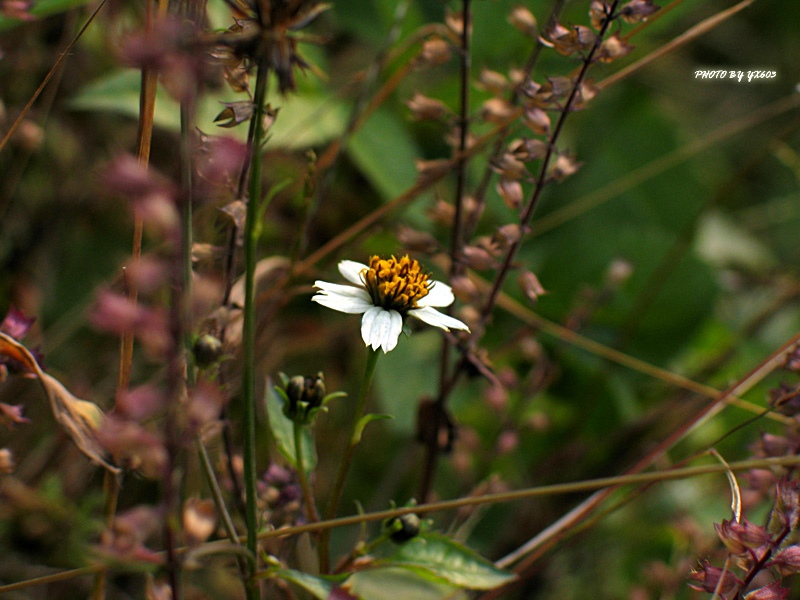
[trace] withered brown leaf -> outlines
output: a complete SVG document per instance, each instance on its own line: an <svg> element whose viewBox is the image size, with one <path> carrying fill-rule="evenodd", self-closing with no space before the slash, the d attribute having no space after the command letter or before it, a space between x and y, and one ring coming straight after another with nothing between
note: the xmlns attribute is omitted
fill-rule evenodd
<svg viewBox="0 0 800 600"><path fill-rule="evenodd" d="M80 399L70 393L57 379L42 371L32 354L21 344L0 331L0 354L12 359L38 378L49 401L54 418L84 455L113 473L118 473L120 469L107 462L105 451L98 441L96 435L104 416L103 411L94 403Z"/></svg>

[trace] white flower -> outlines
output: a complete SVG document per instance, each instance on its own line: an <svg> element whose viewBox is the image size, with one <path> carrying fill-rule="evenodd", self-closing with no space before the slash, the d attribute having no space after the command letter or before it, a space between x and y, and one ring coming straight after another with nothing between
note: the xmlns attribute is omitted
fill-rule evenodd
<svg viewBox="0 0 800 600"><path fill-rule="evenodd" d="M447 331L453 329L470 331L466 324L439 311L434 307L447 307L455 300L450 286L431 280L426 272L422 271L418 262L408 257L383 259L373 255L368 265L349 260L341 261L338 266L340 272L352 285L343 285L316 280L314 286L320 290L311 300L337 311L354 314L363 314L361 332L365 344L375 350L381 347L385 353L395 349L407 314L428 324Z"/></svg>

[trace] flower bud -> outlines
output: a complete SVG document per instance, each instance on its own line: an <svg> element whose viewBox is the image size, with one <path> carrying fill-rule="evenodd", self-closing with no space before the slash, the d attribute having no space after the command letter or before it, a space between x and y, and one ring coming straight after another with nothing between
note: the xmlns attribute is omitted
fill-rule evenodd
<svg viewBox="0 0 800 600"><path fill-rule="evenodd" d="M286 397L288 401L284 406L284 412L288 418L308 423L315 412L321 407L326 395L326 389L322 372L320 372L315 376L294 376L289 379L285 389Z"/></svg>
<svg viewBox="0 0 800 600"><path fill-rule="evenodd" d="M410 540L418 535L420 531L421 520L416 514L410 513L388 519L384 524L384 528L388 533L390 539L394 542L401 544Z"/></svg>
<svg viewBox="0 0 800 600"><path fill-rule="evenodd" d="M741 522L730 520L723 520L721 524L714 524L714 527L721 540L725 545L729 552L735 555L743 554L750 549L755 549L770 543L771 537L769 533L762 527L756 525L744 518Z"/></svg>
<svg viewBox="0 0 800 600"><path fill-rule="evenodd" d="M223 350L222 342L217 338L210 334L204 334L197 339L193 347L193 351L196 363L199 368L204 369L211 367L221 358Z"/></svg>
<svg viewBox="0 0 800 600"><path fill-rule="evenodd" d="M710 593L717 591L726 594L734 589L741 581L737 578L728 570L724 570L720 568L712 566L706 559L701 566L690 574L689 579L698 583L692 583L688 586L697 591L704 591Z"/></svg>

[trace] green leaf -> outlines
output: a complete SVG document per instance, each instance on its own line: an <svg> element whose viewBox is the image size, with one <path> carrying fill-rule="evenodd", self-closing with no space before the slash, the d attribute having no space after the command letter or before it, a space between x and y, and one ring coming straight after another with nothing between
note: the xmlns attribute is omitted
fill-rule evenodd
<svg viewBox="0 0 800 600"><path fill-rule="evenodd" d="M295 469L297 468L296 453L294 441L294 423L283 414L284 399L276 391L272 382L268 380L266 388L266 396L265 400L271 433L280 452ZM306 473L310 473L316 465L317 457L312 436L309 428L304 427L301 435L302 443L303 461Z"/></svg>
<svg viewBox="0 0 800 600"><path fill-rule="evenodd" d="M37 0L29 12L34 16L40 18L67 11L73 8L80 6L89 2L89 0ZM0 16L0 31L8 30L28 22L28 21L2 16Z"/></svg>
<svg viewBox="0 0 800 600"><path fill-rule="evenodd" d="M300 587L308 592L313 596L321 600L326 600L331 594L333 587L333 582L328 580L291 569L279 569L271 573L273 576L290 582Z"/></svg>
<svg viewBox="0 0 800 600"><path fill-rule="evenodd" d="M378 110L348 142L347 152L377 191L387 200L398 196L414 183L417 177L415 159L422 154L411 137L407 129L399 118L387 110Z"/></svg>
<svg viewBox="0 0 800 600"><path fill-rule="evenodd" d="M455 588L443 581L439 581L407 569L388 566L358 571L349 577L343 586L349 593L366 600L397 600L403 598L418 600L437 600L458 598Z"/></svg>
<svg viewBox="0 0 800 600"><path fill-rule="evenodd" d="M484 590L495 588L505 584L514 579L515 575L499 569L470 549L441 534L431 533L424 533L397 547L396 551L386 559L379 561L383 565L399 566L423 573L428 573L459 587Z"/></svg>
<svg viewBox="0 0 800 600"><path fill-rule="evenodd" d="M352 438L353 443L356 444L360 442L364 429L370 422L378 420L388 420L394 418L390 415L372 413L363 416L355 426Z"/></svg>
<svg viewBox="0 0 800 600"><path fill-rule="evenodd" d="M307 95L283 97L276 95L268 98L269 103L280 111L269 133L269 146L301 149L325 143L341 135L346 123L347 113L344 104L330 97L327 93L314 89L303 92ZM140 73L132 69L121 69L92 82L71 99L69 106L77 110L111 112L138 120L139 114ZM222 108L221 102L242 101L243 97L225 89L222 93L204 95L200 101L196 121L200 130L213 135L228 135L244 140L247 133L247 125L224 129L214 123ZM176 131L180 129L179 104L159 85L157 92L154 121L158 126Z"/></svg>
<svg viewBox="0 0 800 600"><path fill-rule="evenodd" d="M121 69L96 80L86 86L75 96L69 102L69 107L74 110L109 112L129 117L135 119L139 119L139 100L141 80L141 73L134 69ZM178 131L180 127L179 104L168 95L160 85L157 87L154 121L157 126Z"/></svg>

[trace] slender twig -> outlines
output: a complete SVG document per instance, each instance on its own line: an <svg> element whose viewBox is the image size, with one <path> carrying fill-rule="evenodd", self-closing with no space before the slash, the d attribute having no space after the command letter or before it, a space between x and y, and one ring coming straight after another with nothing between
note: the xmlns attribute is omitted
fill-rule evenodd
<svg viewBox="0 0 800 600"><path fill-rule="evenodd" d="M461 18L462 24L459 69L459 85L460 91L458 124L459 130L458 159L456 167L456 186L454 202L455 210L451 233L450 254L451 262L450 271L451 277L464 269L459 260L463 244L464 198L466 186L466 171L468 159L466 153L469 133L470 95L471 75L470 70L471 66L470 45L472 21L471 14L471 0L462 0L462 13Z"/></svg>
<svg viewBox="0 0 800 600"><path fill-rule="evenodd" d="M791 455L776 458L752 459L729 463L727 467L717 463L700 466L661 470L646 473L630 474L549 485L461 498L361 514L263 532L258 535L261 540L285 537L379 521L408 514L427 514L469 507L495 504L525 500L537 497L579 493L600 490L614 490L626 485L643 485L658 481L673 481L702 475L745 471L758 468L789 467L800 465L800 456Z"/></svg>
<svg viewBox="0 0 800 600"><path fill-rule="evenodd" d="M522 213L520 220L523 227L529 227L532 219L548 180L547 176L551 160L555 153L556 145L567 119L570 114L594 59L613 20L619 1L615 0L611 5L606 8L606 16L598 33L594 45L583 61L581 69L574 81L570 94L558 120L549 137L546 151L541 163L538 176L535 183L533 192ZM481 311L482 323L486 323L490 317L500 290L513 264L514 260L524 240L519 240L511 244L506 252L502 265L496 275L494 284Z"/></svg>
<svg viewBox="0 0 800 600"><path fill-rule="evenodd" d="M645 456L624 474L629 475L639 473L651 465L668 450L721 410L729 397L742 395L765 378L770 373L784 363L787 353L791 352L800 341L799 333L784 344L745 376L704 407L659 443ZM595 493L503 559L497 563L505 567L519 561L518 572L523 572L556 543L569 531L594 511L596 507L604 501L613 490L609 488ZM718 465L724 470L724 465Z"/></svg>
<svg viewBox="0 0 800 600"><path fill-rule="evenodd" d="M226 534L231 542L235 544L239 543L239 536L237 532L231 516L228 510L212 464L206 448L199 434L195 441L196 450L200 459L201 465L210 489L216 507L220 515Z"/></svg>
<svg viewBox="0 0 800 600"><path fill-rule="evenodd" d="M461 29L459 56L459 85L460 91L458 124L459 138L456 168L456 184L454 196L454 212L450 244L450 279L463 272L464 268L461 262L464 228L464 200L466 185L468 158L466 154L469 132L471 69L470 45L472 24L470 0L462 0ZM452 345L450 337L443 335L440 356L439 393L433 406L431 431L436 432L445 424L446 404L449 394L444 393L450 367L450 357ZM426 438L426 455L420 483L419 498L423 501L427 499L432 487L439 451L439 437L435 434ZM452 307L448 307L448 314L452 311Z"/></svg>
<svg viewBox="0 0 800 600"><path fill-rule="evenodd" d="M563 342L582 349L594 355L676 387L710 399L718 399L722 391L656 366L588 338L570 329L546 319L505 294L501 294L498 300L498 306L532 327ZM725 402L757 415L761 415L764 411L763 407L750 403L735 395L728 395ZM791 418L775 413L768 413L766 417L785 424L790 424L794 422ZM478 278L473 278L479 289L488 289L488 283Z"/></svg>
<svg viewBox="0 0 800 600"><path fill-rule="evenodd" d="M548 182L547 176L551 160L555 154L557 142L581 90L582 85L607 32L614 18L619 2L615 1L612 5L606 8L606 16L598 33L594 45L584 58L579 72L575 78L569 95L558 120L549 137L546 151L541 163L538 176L531 196L523 209L520 220L523 227L529 227L544 189ZM522 238L509 246L485 302L480 314L482 326L487 323L493 311L498 296L523 241ZM437 401L437 414L441 415L446 397L444 391L452 389L465 365L461 360L450 378L441 376L440 392ZM432 480L436 454L435 439L428 446L426 467L423 473L422 491L427 494ZM478 327L473 335L479 335L483 327ZM443 364L445 357L443 351Z"/></svg>
<svg viewBox="0 0 800 600"><path fill-rule="evenodd" d="M4 148L35 103L38 98L53 76L59 71L61 64L67 57L71 55L72 49L85 32L104 6L107 0L101 0L96 8L92 13L80 30L59 56L39 86L24 107L0 142L0 152Z"/></svg>
<svg viewBox="0 0 800 600"><path fill-rule="evenodd" d="M467 218L464 228L464 236L469 238L477 225L479 217L482 213L482 206L485 205L487 191L494 174L492 164L502 155L507 135L511 128L507 129L499 133L488 159L481 179L475 190L473 196L477 205L475 209ZM524 75L531 76L541 54L542 50L545 46L538 37L523 69ZM548 16L546 29L557 23L560 14L564 4L565 0L555 0ZM508 101L511 106L516 106L520 98L520 86L514 86L509 95Z"/></svg>
<svg viewBox="0 0 800 600"><path fill-rule="evenodd" d="M185 388L184 378L186 361L183 343L185 327L184 318L185 299L183 285L183 267L178 248L173 263L173 268L169 316L170 337L172 341L167 364L167 399L168 404L164 421L164 434L166 453L163 482L163 501L166 508L164 520L164 532L166 547L168 577L173 598L181 599L181 559L178 552L179 516L180 505L179 482L181 477L179 463L180 444L179 439L178 412L184 400Z"/></svg>

